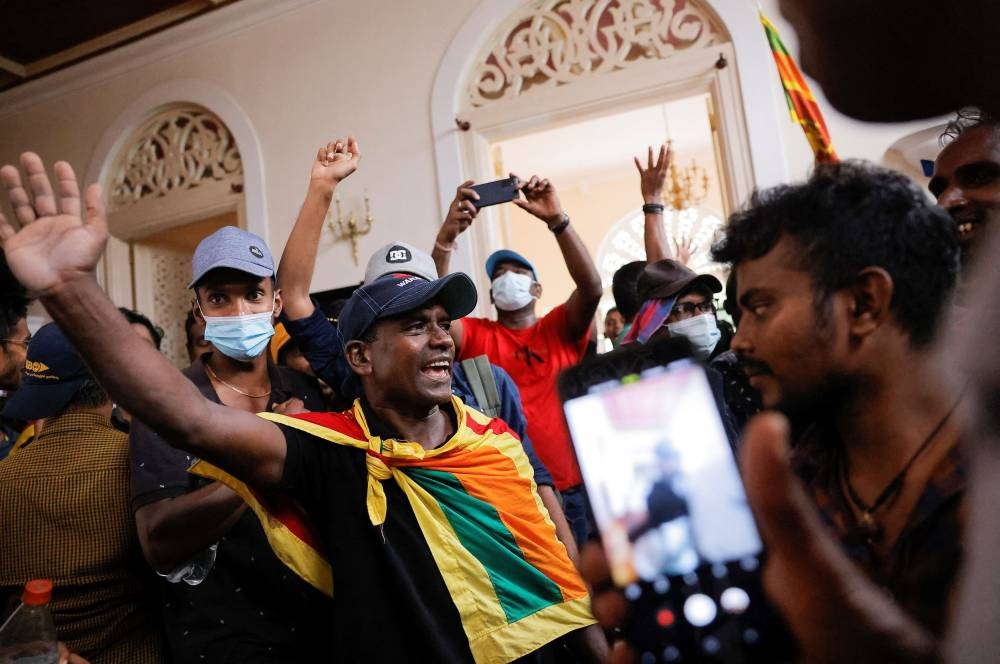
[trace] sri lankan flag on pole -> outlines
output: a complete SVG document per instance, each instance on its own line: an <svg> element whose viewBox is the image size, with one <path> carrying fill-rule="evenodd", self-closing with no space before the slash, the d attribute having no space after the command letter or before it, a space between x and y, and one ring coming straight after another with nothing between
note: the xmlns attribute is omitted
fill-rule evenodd
<svg viewBox="0 0 1000 664"><path fill-rule="evenodd" d="M308 413L292 416L261 412L260 417L313 434L320 439L366 451L368 516L374 528L385 521L388 507L383 482L394 481L403 489L459 614L476 663L512 661L571 631L593 623L588 591L556 535L554 526L535 489L532 469L519 441L502 420L492 419L452 398L459 424L457 433L443 446L427 451L417 443L379 438L370 433L359 401L346 413ZM201 461L191 471L221 479L241 493L258 515L279 558L306 580L331 594L336 573L350 574L350 570L317 569L318 559L325 563L311 538L302 532L300 516L285 507L284 516L293 516L291 525L276 517L257 493Z"/></svg>
<svg viewBox="0 0 1000 664"><path fill-rule="evenodd" d="M823 117L814 97L798 67L781 40L777 29L761 11L760 16L779 74L792 120L801 126L812 149L816 163L834 163L839 161L835 151Z"/></svg>

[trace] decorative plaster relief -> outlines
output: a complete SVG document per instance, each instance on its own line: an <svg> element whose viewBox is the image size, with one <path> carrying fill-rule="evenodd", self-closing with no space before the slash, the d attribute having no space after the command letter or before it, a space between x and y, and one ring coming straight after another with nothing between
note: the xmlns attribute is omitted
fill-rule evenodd
<svg viewBox="0 0 1000 664"><path fill-rule="evenodd" d="M486 43L492 46L482 54L469 77L463 107L480 107L501 99L515 97L532 88L561 85L591 74L621 69L638 60L667 58L680 50L702 48L729 41L725 30L708 10L691 0L541 0L527 5L507 19Z"/></svg>
<svg viewBox="0 0 1000 664"><path fill-rule="evenodd" d="M207 180L219 181L231 178L235 184L241 184L243 170L239 150L227 127L217 116L200 107L186 106L171 108L158 114L142 125L122 151L113 170L109 199L112 209L119 209L133 204L146 197L163 197L174 191L192 188Z"/></svg>

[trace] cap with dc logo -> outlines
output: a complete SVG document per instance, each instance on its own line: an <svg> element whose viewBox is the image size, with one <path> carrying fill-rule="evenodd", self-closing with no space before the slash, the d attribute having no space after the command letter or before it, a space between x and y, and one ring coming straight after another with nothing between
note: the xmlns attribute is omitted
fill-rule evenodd
<svg viewBox="0 0 1000 664"><path fill-rule="evenodd" d="M373 253L367 265L364 279L364 283L370 283L381 277L395 273L404 273L414 275L429 281L437 280L437 269L432 257L428 254L405 242L395 241L384 246Z"/></svg>

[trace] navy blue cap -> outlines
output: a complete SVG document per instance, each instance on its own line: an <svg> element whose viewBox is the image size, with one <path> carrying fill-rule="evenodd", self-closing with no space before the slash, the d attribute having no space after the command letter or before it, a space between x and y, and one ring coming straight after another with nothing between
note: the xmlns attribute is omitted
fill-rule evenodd
<svg viewBox="0 0 1000 664"><path fill-rule="evenodd" d="M19 387L8 400L1 416L22 420L34 420L54 416L64 409L79 389L92 375L72 345L55 323L49 323L41 327L32 337L27 349L27 358Z"/></svg>
<svg viewBox="0 0 1000 664"><path fill-rule="evenodd" d="M343 308L338 319L338 327L344 342L359 339L379 319L411 311L431 302L441 304L453 320L469 314L477 304L477 291L471 279L465 273L454 273L433 281L409 274L396 273L381 277L356 289Z"/></svg>
<svg viewBox="0 0 1000 664"><path fill-rule="evenodd" d="M508 249L502 249L493 253L487 258L485 266L488 278L492 280L496 268L499 263L508 261L518 263L527 267L531 270L534 280L538 281L537 272L533 263L518 253Z"/></svg>
<svg viewBox="0 0 1000 664"><path fill-rule="evenodd" d="M211 270L222 267L235 269L261 278L275 276L275 267L273 259L264 240L255 234L233 226L226 226L209 235L199 243L192 258L192 279L187 288L191 288Z"/></svg>

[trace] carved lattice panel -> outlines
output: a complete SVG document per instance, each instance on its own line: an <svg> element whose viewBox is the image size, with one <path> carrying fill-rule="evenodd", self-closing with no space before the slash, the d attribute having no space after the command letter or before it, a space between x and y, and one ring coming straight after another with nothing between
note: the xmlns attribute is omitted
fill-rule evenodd
<svg viewBox="0 0 1000 664"><path fill-rule="evenodd" d="M236 143L226 126L217 116L200 107L189 106L171 108L153 117L135 132L116 162L109 190L109 201L112 209L118 209L134 204L146 197L164 197L173 192L193 188L204 182L231 179L235 182L241 181L242 164Z"/></svg>
<svg viewBox="0 0 1000 664"><path fill-rule="evenodd" d="M176 366L181 368L189 365L185 342L184 320L191 306L192 292L186 288L190 273L191 253L157 247L150 250L153 306L148 315L165 330L165 334L160 351Z"/></svg>
<svg viewBox="0 0 1000 664"><path fill-rule="evenodd" d="M533 88L562 85L591 74L625 68L635 61L667 58L681 50L701 48L728 41L724 27L698 3L691 0L540 0L529 4L506 20L488 42L489 46L480 56L469 77L463 107L479 107L501 99L516 97Z"/></svg>
<svg viewBox="0 0 1000 664"><path fill-rule="evenodd" d="M702 207L692 207L679 212L666 209L663 222L668 243L673 251L679 245L688 245L692 251L686 265L699 274L712 273L725 283L726 267L711 260L710 248L717 239L723 223L720 215L710 209ZM597 266L605 289L609 289L615 272L625 264L637 260L645 260L644 233L644 214L638 211L614 224L608 231L597 252Z"/></svg>

